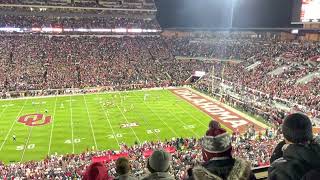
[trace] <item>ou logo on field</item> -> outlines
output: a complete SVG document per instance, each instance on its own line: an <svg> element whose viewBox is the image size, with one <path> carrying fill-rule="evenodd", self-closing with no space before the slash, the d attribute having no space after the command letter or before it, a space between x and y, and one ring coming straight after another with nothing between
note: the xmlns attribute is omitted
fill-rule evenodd
<svg viewBox="0 0 320 180"><path fill-rule="evenodd" d="M45 116L42 114L29 114L22 116L18 119L18 123L19 122L28 126L40 126L45 125L51 123L51 116Z"/></svg>

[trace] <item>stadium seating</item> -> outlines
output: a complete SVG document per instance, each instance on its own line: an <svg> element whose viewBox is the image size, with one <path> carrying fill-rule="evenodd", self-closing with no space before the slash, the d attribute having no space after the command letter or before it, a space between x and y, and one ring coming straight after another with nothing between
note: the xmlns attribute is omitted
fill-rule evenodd
<svg viewBox="0 0 320 180"><path fill-rule="evenodd" d="M312 111L311 116L320 116L320 78L316 75L320 70L318 58L320 54L320 44L308 42L285 42L266 39L217 37L209 38L191 38L165 37L159 34L155 36L140 36L136 35L129 37L121 35L116 37L110 36L96 36L93 32L83 36L68 34L51 35L3 33L0 37L0 98L7 98L10 93L30 92L34 90L57 89L78 87L80 88L101 86L117 89L138 87L175 86L187 84L186 80L197 70L208 72L193 87L212 95L211 85L214 78L218 87L222 84L229 86L231 92L248 99L258 99L256 103L239 103L236 99L229 96L222 97L232 106L240 107L246 111L263 117L275 125L272 137L258 135L254 137L235 135L233 142L235 146L234 151L235 156L244 158L250 161L256 172L265 171L268 165L272 150L282 137L277 126L289 111L274 109L268 103L278 100L279 102L296 104L298 109ZM145 174L145 158L154 148L175 149L172 153L174 158L171 172L177 178L185 178L188 167L201 162L201 152L198 139L187 138L162 142L152 143L148 142L130 147L124 145L119 152L111 151L87 151L81 154L73 155L53 155L38 162L15 163L10 165L0 164L0 177L15 177L38 178L69 177L80 178L83 172L93 159L101 161L125 155L132 158L133 173L137 176ZM149 19L130 17L55 17L27 15L0 15L0 27L36 28L41 27L90 28L130 28L161 29L156 19ZM148 0L96 1L84 0L48 0L45 5L68 6L126 8L154 8L154 0ZM43 1L13 1L0 1L2 3L27 4L43 4ZM114 161L110 161L108 165L110 175L115 176ZM262 179L267 176L262 174ZM210 61L205 59L215 59Z"/></svg>

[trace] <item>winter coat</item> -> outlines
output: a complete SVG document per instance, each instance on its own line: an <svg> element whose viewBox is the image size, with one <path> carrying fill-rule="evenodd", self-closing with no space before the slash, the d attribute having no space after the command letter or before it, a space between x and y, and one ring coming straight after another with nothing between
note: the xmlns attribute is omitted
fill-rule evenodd
<svg viewBox="0 0 320 180"><path fill-rule="evenodd" d="M278 159L273 162L269 168L268 173L268 180L300 180L305 174L313 169L320 169L320 145L316 143L311 144L286 144L283 151L283 157Z"/></svg>
<svg viewBox="0 0 320 180"><path fill-rule="evenodd" d="M279 142L275 148L272 154L270 159L270 163L272 163L276 160L282 157L283 157L282 147L285 145L285 141L284 140L280 142Z"/></svg>
<svg viewBox="0 0 320 180"><path fill-rule="evenodd" d="M129 174L124 174L119 176L118 176L113 179L115 180L137 180L139 179Z"/></svg>
<svg viewBox="0 0 320 180"><path fill-rule="evenodd" d="M167 172L154 172L143 178L141 179L144 180L174 180L176 179Z"/></svg>
<svg viewBox="0 0 320 180"><path fill-rule="evenodd" d="M201 166L197 166L193 168L193 178L196 180L254 180L256 179L254 175L251 170L251 164L245 160L236 158L237 159L217 160L212 160L207 162Z"/></svg>

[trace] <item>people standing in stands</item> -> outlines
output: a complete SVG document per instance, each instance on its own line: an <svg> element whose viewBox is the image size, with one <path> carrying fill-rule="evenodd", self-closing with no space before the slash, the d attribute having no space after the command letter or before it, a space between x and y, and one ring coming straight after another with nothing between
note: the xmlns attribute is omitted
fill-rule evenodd
<svg viewBox="0 0 320 180"><path fill-rule="evenodd" d="M108 174L108 169L102 163L98 162L94 163L92 163L86 170L83 177L83 180L107 180L109 179Z"/></svg>
<svg viewBox="0 0 320 180"><path fill-rule="evenodd" d="M227 133L225 129L224 129L219 126L210 126L209 130L206 133L202 140L202 151L203 159L205 162L201 165L193 168L193 179L197 180L218 179L235 179L252 180L256 179L254 175L251 170L251 164L243 159L239 158L233 158L231 152L232 152L231 139L230 134Z"/></svg>
<svg viewBox="0 0 320 180"><path fill-rule="evenodd" d="M312 130L312 125L310 120L305 114L299 113L294 113L286 117L282 126L282 130L285 142L281 149L282 149L282 157L274 161L271 165L269 169L268 180L294 180L307 179L314 174L319 171L320 167L320 147L319 143L315 141L313 137Z"/></svg>
<svg viewBox="0 0 320 180"><path fill-rule="evenodd" d="M129 160L128 159L124 157L119 157L121 158L117 159L116 164L116 171L118 176L113 179L118 180L137 180L137 178L136 178L130 174L131 168L129 162Z"/></svg>
<svg viewBox="0 0 320 180"><path fill-rule="evenodd" d="M143 180L155 180L153 179L162 180L173 180L175 179L169 172L170 167L171 155L163 150L155 150L149 158L148 157L147 163L147 167L150 172L151 173L142 179Z"/></svg>

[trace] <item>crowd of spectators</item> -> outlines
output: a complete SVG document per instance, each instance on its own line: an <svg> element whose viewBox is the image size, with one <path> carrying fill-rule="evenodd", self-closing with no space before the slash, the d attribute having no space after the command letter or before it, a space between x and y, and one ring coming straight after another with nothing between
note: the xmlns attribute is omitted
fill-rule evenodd
<svg viewBox="0 0 320 180"><path fill-rule="evenodd" d="M215 62L214 76L231 82L240 89L249 88L254 90L257 95L265 94L269 97L282 99L306 106L311 109L319 110L320 105L319 78L315 78L306 83L298 83L298 79L313 73L319 72L320 68L320 63L314 57L320 56L320 44L317 42L285 42L272 40L250 39L217 39L211 40L183 38L170 38L165 40L174 55L193 57L200 57L224 59L235 60L231 63L225 62ZM250 69L249 65L259 62L256 66Z"/></svg>
<svg viewBox="0 0 320 180"><path fill-rule="evenodd" d="M62 28L89 28L87 29L96 28L103 28L107 29L116 28L127 28L154 29L160 29L158 22L154 19L147 18L145 19L141 18L127 17L92 17L94 16L88 17L75 17L57 16L59 15L52 16L30 15L9 15L5 14L0 16L0 27L6 27L29 28L40 28L45 27Z"/></svg>
<svg viewBox="0 0 320 180"><path fill-rule="evenodd" d="M7 165L0 163L0 176L8 179L13 178L41 179L70 178L81 178L84 174L85 169L90 165L93 157L107 156L109 155L116 154L127 153L130 161L132 174L137 177L141 177L147 174L146 158L143 152L156 149L165 149L169 147L174 147L175 151L171 153L172 159L172 165L169 172L177 179L183 179L187 177L187 170L190 168L203 162L202 156L200 139L192 138L179 138L170 140L151 142L147 142L130 146L123 144L122 143L119 151L108 150L102 151L87 151L81 154L59 155L51 155L40 161L33 161L22 163L15 163ZM234 133L232 137L233 154L234 156L243 158L251 162L252 167L256 167L269 165L271 154L276 144L280 141L281 137L276 129L266 131L266 133L257 133L249 135L242 135ZM115 161L105 162L110 177L117 177L116 169L116 165Z"/></svg>
<svg viewBox="0 0 320 180"><path fill-rule="evenodd" d="M97 86L124 86L132 84L138 84L154 86L183 85L186 79L196 70L210 72L215 65L213 75L236 85L234 91L250 91L266 102L270 99L280 98L306 106L312 109L319 110L320 96L319 78L315 78L304 84L297 83L298 79L315 72L319 71L319 62L310 60L310 58L320 55L320 43L292 42L279 42L244 39L235 40L227 39L218 39L210 41L159 37L125 37L65 36L14 35L10 36L0 36L0 92L25 90L30 89L47 89ZM6 165L0 164L0 177L23 177L30 178L71 177L80 178L91 161L92 157L113 154L117 152L110 150L108 151L87 151L78 155L51 155L42 161L35 161ZM172 155L173 159L171 173L178 179L186 177L188 168L198 164L202 161L200 141L193 138L181 139L158 142L147 142L130 146L122 145L120 152L128 153L132 166L132 171L137 177L146 173L146 159L143 155L143 151L160 148L173 147L177 149ZM268 165L272 150L277 143L282 139L277 130L268 130L265 134L258 133L242 136L234 133L233 142L233 156L241 157L250 161L253 167ZM205 57L210 58L231 59L240 62L236 63L213 62L198 60L178 60L174 56ZM273 118L281 121L286 114L260 105L259 110L269 118ZM209 91L210 83L210 73L197 84L199 89ZM116 177L115 162L110 161L107 165L110 175ZM280 67L285 67L281 73L277 74L269 73ZM256 62L261 62L257 66L250 70L246 67ZM242 106L245 108L258 107L249 105Z"/></svg>
<svg viewBox="0 0 320 180"><path fill-rule="evenodd" d="M179 84L183 83L190 75L194 69L201 69L205 70L207 63L195 61L181 61L175 60L159 37L132 38L128 37L115 38L111 37L60 37L38 36L1 36L1 64L0 73L5 76L1 76L0 87L8 91L18 91L30 89L45 89L100 86L118 86L132 84L164 85Z"/></svg>
<svg viewBox="0 0 320 180"><path fill-rule="evenodd" d="M306 83L298 83L299 79L309 74L319 72L319 62L309 60L320 55L320 43L303 42L299 43L291 42L277 42L253 39L234 39L192 40L188 38L142 37L99 37L91 36L69 37L27 35L23 36L1 36L1 47L0 74L4 74L0 78L0 87L8 91L16 90L64 88L96 86L121 86L131 84L146 84L155 86L168 85L182 85L191 76L194 71L201 71L210 72L214 64L214 76L232 83L238 92L246 89L259 96L275 99L281 99L305 106L318 111L320 106L319 87L319 78L314 78ZM201 57L225 59L232 59L232 62L217 62L197 60L184 60L176 59L175 56ZM249 65L259 62L254 68L248 69ZM207 82L202 84L211 84Z"/></svg>
<svg viewBox="0 0 320 180"><path fill-rule="evenodd" d="M142 1L138 0L120 0L122 1L115 0L109 1L111 0L105 1L107 0L85 0L87 1L79 0L27 0L0 0L0 4L9 4L30 5L51 6L57 6L57 7L61 6L68 7L80 7L101 8L113 8L134 9L155 9L155 4L153 0L146 0Z"/></svg>

